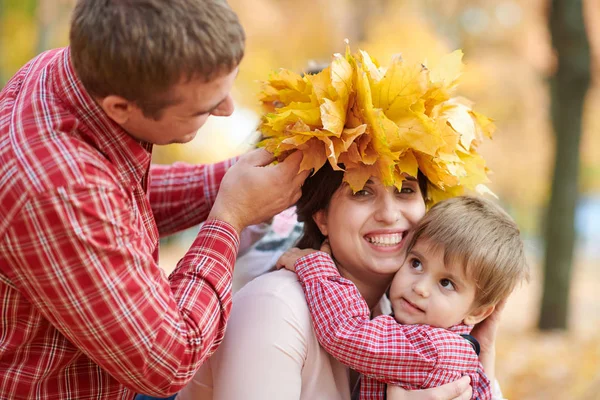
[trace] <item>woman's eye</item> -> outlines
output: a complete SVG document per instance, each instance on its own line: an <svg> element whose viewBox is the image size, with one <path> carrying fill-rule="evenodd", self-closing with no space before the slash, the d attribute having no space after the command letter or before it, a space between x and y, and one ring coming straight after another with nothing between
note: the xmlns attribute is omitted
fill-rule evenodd
<svg viewBox="0 0 600 400"><path fill-rule="evenodd" d="M411 264L412 268L413 268L420 271L421 269L422 271L422 265L421 261L415 258L411 260Z"/></svg>
<svg viewBox="0 0 600 400"><path fill-rule="evenodd" d="M454 284L448 279L444 279L440 280L440 285L444 288L450 290L455 290Z"/></svg>
<svg viewBox="0 0 600 400"><path fill-rule="evenodd" d="M353 196L360 197L368 195L370 193L367 190L363 189L364 190L360 190L354 193L353 192Z"/></svg>
<svg viewBox="0 0 600 400"><path fill-rule="evenodd" d="M416 191L412 184L403 184L402 188L399 190L397 190L397 193L402 194L411 194L416 193Z"/></svg>

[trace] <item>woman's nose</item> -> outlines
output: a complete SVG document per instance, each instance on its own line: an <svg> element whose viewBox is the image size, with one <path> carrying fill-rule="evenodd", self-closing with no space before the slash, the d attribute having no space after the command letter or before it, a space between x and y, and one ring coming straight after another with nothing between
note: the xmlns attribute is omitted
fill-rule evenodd
<svg viewBox="0 0 600 400"><path fill-rule="evenodd" d="M387 195L378 202L376 211L374 215L375 220L387 224L392 224L399 220L401 215L401 210L398 204L394 201L393 197L391 200Z"/></svg>

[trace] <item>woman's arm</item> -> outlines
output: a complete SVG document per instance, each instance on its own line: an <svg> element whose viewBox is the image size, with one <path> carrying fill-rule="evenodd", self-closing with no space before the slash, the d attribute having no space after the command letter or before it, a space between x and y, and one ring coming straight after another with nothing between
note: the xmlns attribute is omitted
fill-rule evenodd
<svg viewBox="0 0 600 400"><path fill-rule="evenodd" d="M492 390L493 400L504 400L498 381L495 378L495 342L497 335L501 314L506 304L506 299L503 299L496 307L493 313L473 328L472 335L479 341L481 350L479 357L485 372L492 384Z"/></svg>
<svg viewBox="0 0 600 400"><path fill-rule="evenodd" d="M212 374L201 369L190 384L180 393L177 399L188 400L224 400L235 399L258 400L269 399L296 400L300 399L302 369L306 355L306 324L310 330L310 320L304 322L297 318L295 311L284 298L266 293L254 293L246 291L235 298L224 340L215 354L209 359Z"/></svg>

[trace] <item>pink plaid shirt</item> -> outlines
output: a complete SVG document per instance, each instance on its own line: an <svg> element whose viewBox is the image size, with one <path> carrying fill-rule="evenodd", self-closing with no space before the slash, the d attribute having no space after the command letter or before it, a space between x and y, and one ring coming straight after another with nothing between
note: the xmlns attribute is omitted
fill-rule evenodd
<svg viewBox="0 0 600 400"><path fill-rule="evenodd" d="M207 217L222 178L232 161L209 166L177 164L170 166L151 166L151 146L136 141L103 113L75 76L70 60L69 48L45 52L25 65L6 85L0 96L0 399L131 399L136 391L158 396L174 393L185 385L222 339L231 304L231 276L239 242L238 233L228 224L214 220L204 225L193 244L168 280L157 264L159 237L198 224Z"/></svg>
<svg viewBox="0 0 600 400"><path fill-rule="evenodd" d="M473 399L488 400L492 398L490 383L477 356L470 343L458 334L470 332L470 327L463 325L453 327L449 330L425 325L400 325L393 317L385 315L370 319L370 310L354 284L350 281L341 277L330 256L322 252L316 252L301 258L295 264L298 277L304 289L318 341L327 352L344 364L363 374L360 391L360 400L384 399L387 384L399 385L406 389L422 389L436 387L456 380L468 373L473 387Z"/></svg>

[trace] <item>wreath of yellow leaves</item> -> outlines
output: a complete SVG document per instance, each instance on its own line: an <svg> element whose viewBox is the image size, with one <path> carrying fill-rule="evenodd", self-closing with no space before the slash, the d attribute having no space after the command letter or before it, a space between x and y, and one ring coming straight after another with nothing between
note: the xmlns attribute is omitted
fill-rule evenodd
<svg viewBox="0 0 600 400"><path fill-rule="evenodd" d="M318 170L328 161L334 170L345 170L344 179L355 192L362 189L367 180L372 176L378 177L384 185L401 188L403 180L408 176L416 177L419 169L428 179L428 205L433 204L443 199L463 194L467 190L493 194L485 185L489 180L487 167L477 148L484 137L491 138L495 127L491 119L472 110L472 104L464 98L452 97L463 69L462 51L458 50L444 57L436 67L430 69L422 64L410 64L395 56L387 68L380 67L364 50L351 55L348 45L345 55L335 54L331 65L316 74L302 76L285 68L272 73L264 84L259 98L265 110L259 129L265 139L258 144L280 160L296 149L304 153L300 170Z"/></svg>

